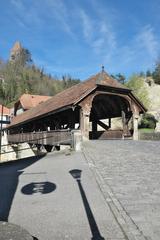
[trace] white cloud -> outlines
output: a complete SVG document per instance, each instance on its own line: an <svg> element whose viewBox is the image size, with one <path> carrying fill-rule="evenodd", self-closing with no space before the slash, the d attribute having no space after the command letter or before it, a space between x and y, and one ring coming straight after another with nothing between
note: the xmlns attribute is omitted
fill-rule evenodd
<svg viewBox="0 0 160 240"><path fill-rule="evenodd" d="M11 4L15 7L21 11L25 10L24 9L24 6L22 0L11 0Z"/></svg>
<svg viewBox="0 0 160 240"><path fill-rule="evenodd" d="M116 39L115 34L110 25L103 21L104 22L99 23L101 24L100 29L101 34L103 35L105 39L108 43L108 44L112 49L116 47Z"/></svg>
<svg viewBox="0 0 160 240"><path fill-rule="evenodd" d="M131 63L132 62L137 61L141 62L141 65L148 63L154 62L158 55L158 51L159 49L158 44L158 40L156 39L156 35L154 34L154 30L150 25L146 25L148 26L145 26L136 33L135 36L132 37L129 42L129 39L127 45L121 46L120 49L121 54L123 57L123 59L125 55L125 57L124 61L127 63Z"/></svg>
<svg viewBox="0 0 160 240"><path fill-rule="evenodd" d="M93 33L93 23L91 19L89 17L82 8L79 12L79 15L82 21L82 28L84 36L87 42L90 42L91 41L93 36L92 37Z"/></svg>
<svg viewBox="0 0 160 240"><path fill-rule="evenodd" d="M145 26L144 26L140 33L136 36L136 42L138 46L142 49L145 49L148 53L150 56L150 57L154 58L157 57L158 49L158 42L154 33L154 29L149 25Z"/></svg>
<svg viewBox="0 0 160 240"><path fill-rule="evenodd" d="M70 23L70 12L67 8L63 1L61 0L46 0L45 3L46 7L47 6L49 14L50 14L50 18L57 21L59 24L59 28L61 29L65 32L69 34L72 38L75 38L75 35L73 31L72 30L72 23Z"/></svg>
<svg viewBox="0 0 160 240"><path fill-rule="evenodd" d="M103 47L105 42L104 38L98 38L100 39L96 39L92 44L93 49L94 49L97 54L101 53L101 51Z"/></svg>
<svg viewBox="0 0 160 240"><path fill-rule="evenodd" d="M159 48L157 36L154 32L154 31L153 27L149 25L146 25L137 31L137 33L128 39L126 39L124 43L120 45L119 45L114 49L113 53L109 59L106 55L105 62L105 64L110 68L112 72L120 71L124 73L128 71L132 72L137 71L145 71L148 69L152 69L158 56L160 48Z"/></svg>
<svg viewBox="0 0 160 240"><path fill-rule="evenodd" d="M78 13L81 23L82 32L85 40L90 47L92 48L95 53L100 55L105 56L106 52L109 54L116 46L116 40L115 33L112 28L110 24L103 18L103 16L97 16L97 18L95 20L94 18L89 16L83 9L80 9Z"/></svg>
<svg viewBox="0 0 160 240"><path fill-rule="evenodd" d="M34 24L36 27L40 27L43 23L43 19L41 17L40 19L39 13L37 9L34 4L27 6L23 0L11 0L11 2L16 11L15 18L19 25L23 27L28 27L30 24L33 28Z"/></svg>

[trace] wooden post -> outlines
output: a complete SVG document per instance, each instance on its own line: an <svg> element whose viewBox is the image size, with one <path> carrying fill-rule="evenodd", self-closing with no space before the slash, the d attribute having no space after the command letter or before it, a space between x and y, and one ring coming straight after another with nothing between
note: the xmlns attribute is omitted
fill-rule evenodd
<svg viewBox="0 0 160 240"><path fill-rule="evenodd" d="M88 106L84 106L81 108L80 115L80 126L82 134L82 137L83 141L89 140L89 123L90 113L91 107L87 105Z"/></svg>
<svg viewBox="0 0 160 240"><path fill-rule="evenodd" d="M125 113L122 109L121 115L122 113L122 118L123 132L123 136L127 135L126 134L127 129L126 126L126 118Z"/></svg>
<svg viewBox="0 0 160 240"><path fill-rule="evenodd" d="M93 118L92 123L92 128L91 139L95 139L97 134L97 122L95 118Z"/></svg>
<svg viewBox="0 0 160 240"><path fill-rule="evenodd" d="M73 109L71 113L70 112L69 121L69 127L72 129L76 128L75 127L75 113Z"/></svg>
<svg viewBox="0 0 160 240"><path fill-rule="evenodd" d="M108 125L110 129L111 127L111 118L108 119Z"/></svg>
<svg viewBox="0 0 160 240"><path fill-rule="evenodd" d="M93 118L92 125L92 130L93 132L97 132L97 121L94 119Z"/></svg>
<svg viewBox="0 0 160 240"><path fill-rule="evenodd" d="M138 140L138 123L139 115L135 115L134 113L133 118L133 140Z"/></svg>
<svg viewBox="0 0 160 240"><path fill-rule="evenodd" d="M129 132L129 128L128 125L129 119L130 119L124 111L122 111L122 117L123 131L123 136L128 136Z"/></svg>
<svg viewBox="0 0 160 240"><path fill-rule="evenodd" d="M138 107L134 104L132 106L133 117L132 115L133 121L133 140L138 140L138 123L139 115L139 111Z"/></svg>

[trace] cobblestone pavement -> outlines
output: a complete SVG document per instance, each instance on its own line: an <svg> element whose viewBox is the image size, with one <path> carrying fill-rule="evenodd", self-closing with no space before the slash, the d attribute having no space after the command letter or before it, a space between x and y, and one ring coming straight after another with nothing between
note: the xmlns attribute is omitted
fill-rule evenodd
<svg viewBox="0 0 160 240"><path fill-rule="evenodd" d="M91 141L85 144L84 151L86 157L89 162L91 168L96 172L97 180L105 197L117 220L127 235L129 239L135 239L160 240L160 142L123 140L113 140L111 141Z"/></svg>

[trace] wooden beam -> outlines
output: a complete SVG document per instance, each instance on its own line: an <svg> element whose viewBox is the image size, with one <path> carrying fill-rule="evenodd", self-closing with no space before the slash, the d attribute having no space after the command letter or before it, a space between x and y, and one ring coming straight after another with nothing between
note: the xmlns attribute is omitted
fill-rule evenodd
<svg viewBox="0 0 160 240"><path fill-rule="evenodd" d="M94 119L93 118L92 125L92 131L95 132L97 131L97 121Z"/></svg>
<svg viewBox="0 0 160 240"><path fill-rule="evenodd" d="M97 120L98 125L99 125L106 130L108 130L110 127L101 121L99 120Z"/></svg>

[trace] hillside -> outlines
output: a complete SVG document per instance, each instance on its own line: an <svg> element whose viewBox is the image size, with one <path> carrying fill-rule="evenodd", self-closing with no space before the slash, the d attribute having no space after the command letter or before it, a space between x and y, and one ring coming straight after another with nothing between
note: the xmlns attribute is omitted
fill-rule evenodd
<svg viewBox="0 0 160 240"><path fill-rule="evenodd" d="M153 111L160 112L160 85L156 84L151 85L153 86L149 86L147 87L149 99L150 99L150 104L149 111Z"/></svg>
<svg viewBox="0 0 160 240"><path fill-rule="evenodd" d="M148 112L149 112L156 116L155 117L160 119L160 85L153 82L155 81L150 77L151 78L143 78L143 85L139 90L140 92L144 92L144 90L148 99L148 104L147 109L148 107Z"/></svg>
<svg viewBox="0 0 160 240"><path fill-rule="evenodd" d="M154 115L158 121L156 125L156 130L159 131L160 131L160 85L156 84L153 81L150 87L146 82L147 86L148 85L147 87L148 95L150 103L148 110L148 112Z"/></svg>
<svg viewBox="0 0 160 240"><path fill-rule="evenodd" d="M0 62L0 103L6 106L11 107L13 106L14 102L16 102L22 94L27 93L37 95L45 95L52 96L61 91L71 86L80 82L80 79L74 79L68 75L61 76L63 77L59 79L46 73L43 68L40 68L34 64L31 54L28 49L22 47L21 43L17 41L12 48L10 52L9 60L5 62L3 61Z"/></svg>

